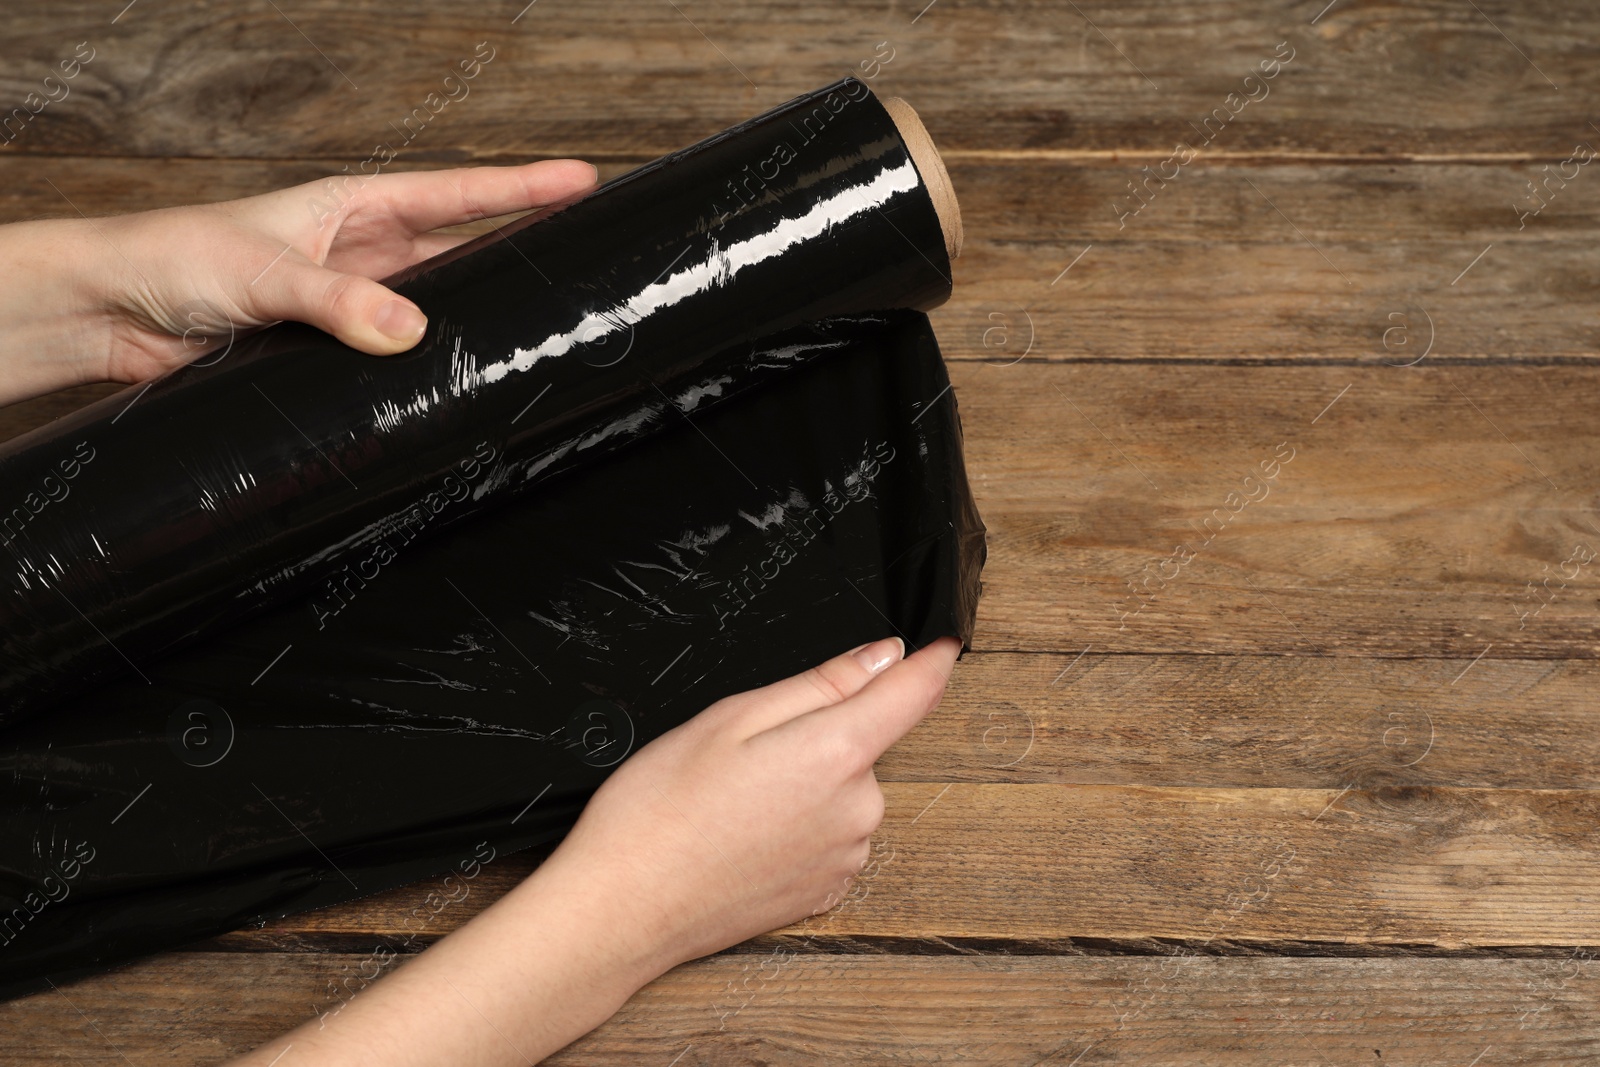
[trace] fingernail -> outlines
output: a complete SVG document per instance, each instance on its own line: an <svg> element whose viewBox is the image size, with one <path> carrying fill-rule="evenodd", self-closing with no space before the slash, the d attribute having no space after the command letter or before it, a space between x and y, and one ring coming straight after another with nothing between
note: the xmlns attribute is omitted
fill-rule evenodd
<svg viewBox="0 0 1600 1067"><path fill-rule="evenodd" d="M394 299L385 303L378 311L374 319L374 326L386 336L396 341L412 344L420 340L427 326L426 316L413 304L402 299Z"/></svg>
<svg viewBox="0 0 1600 1067"><path fill-rule="evenodd" d="M854 653L854 657L871 675L875 675L904 657L905 649L903 641L898 636L874 642Z"/></svg>
<svg viewBox="0 0 1600 1067"><path fill-rule="evenodd" d="M593 173L593 178L590 180L594 183L598 183L599 174L598 169L595 165L589 164Z"/></svg>

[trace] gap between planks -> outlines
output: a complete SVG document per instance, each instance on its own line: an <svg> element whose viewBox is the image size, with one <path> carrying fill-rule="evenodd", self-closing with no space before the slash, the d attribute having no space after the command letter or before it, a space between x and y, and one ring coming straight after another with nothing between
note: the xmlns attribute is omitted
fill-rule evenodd
<svg viewBox="0 0 1600 1067"><path fill-rule="evenodd" d="M1493 944L1443 945L1423 942L1405 943L1347 942L1312 939L1292 939L1062 936L1053 938L1009 937L796 934L778 932L759 936L712 954L709 958L790 953L820 956L1006 957L1082 957L1141 958L1175 956L1219 958L1360 959L1564 960L1593 954L1594 946L1550 944ZM175 952L229 954L328 955L369 953L381 943L398 955L415 955L443 939L444 932L407 937L382 933L301 932L285 935L247 927L216 938L175 948Z"/></svg>

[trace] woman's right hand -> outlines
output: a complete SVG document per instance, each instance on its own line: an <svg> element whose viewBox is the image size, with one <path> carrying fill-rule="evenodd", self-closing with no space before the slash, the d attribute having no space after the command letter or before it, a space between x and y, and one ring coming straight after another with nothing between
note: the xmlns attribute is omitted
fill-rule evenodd
<svg viewBox="0 0 1600 1067"><path fill-rule="evenodd" d="M537 1061L602 1023L642 986L672 967L823 910L839 899L869 856L869 838L881 821L885 803L872 769L877 758L939 703L960 646L947 637L902 660L899 640L877 642L772 685L724 699L637 751L596 792L569 836L533 874L488 909L356 998L326 1022L320 1018L256 1049L236 1067L270 1067L293 1050L292 1063L304 1067L348 1067L379 1062L395 1067L420 1067L445 1062L471 1067L508 1067Z"/></svg>
<svg viewBox="0 0 1600 1067"><path fill-rule="evenodd" d="M630 935L652 948L660 971L825 910L838 901L869 857L870 839L884 816L884 797L872 769L879 756L939 704L960 647L956 639L944 637L904 660L902 641L891 637L837 657L815 668L763 688L728 697L640 749L596 792L573 830L539 873L551 876L580 870L585 883L615 906Z"/></svg>

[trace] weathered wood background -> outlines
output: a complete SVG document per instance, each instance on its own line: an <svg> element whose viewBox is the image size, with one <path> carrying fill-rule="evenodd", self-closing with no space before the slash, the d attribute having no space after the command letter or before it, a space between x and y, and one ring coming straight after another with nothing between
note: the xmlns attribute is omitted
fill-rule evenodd
<svg viewBox="0 0 1600 1067"><path fill-rule="evenodd" d="M482 40L496 50L469 97L447 107L399 156L404 167L581 155L612 175L851 71L917 107L950 163L969 235L952 302L935 314L964 416L971 476L992 533L978 637L941 710L881 761L890 807L873 876L842 910L672 972L553 1063L721 1064L814 1062L1307 1065L1594 1063L1600 1050L1600 565L1568 562L1599 549L1600 171L1561 162L1600 140L1600 10L1591 4L1492 0L1174 0L792 4L758 0L548 0L446 5L405 0L68 0L0 14L0 107L18 104L82 40L96 51L71 88L0 152L0 219L131 210L246 195L354 166ZM219 1061L307 1018L432 887L421 885L164 955L0 1008L0 1046L10 1064L198 1064ZM1267 57L1294 57L1175 179L1129 193ZM500 862L435 926L442 935L532 868L524 856ZM0 412L8 437L106 391L86 388ZM1287 454L1268 492L1239 507L1245 474Z"/></svg>

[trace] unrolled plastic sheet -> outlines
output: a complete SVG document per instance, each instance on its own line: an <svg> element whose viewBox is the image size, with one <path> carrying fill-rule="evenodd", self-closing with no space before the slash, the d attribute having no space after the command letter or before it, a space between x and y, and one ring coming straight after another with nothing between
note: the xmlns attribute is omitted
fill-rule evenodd
<svg viewBox="0 0 1600 1067"><path fill-rule="evenodd" d="M924 310L949 295L949 262L927 190L891 120L864 85L847 79L616 180L588 197L419 266L395 284L428 312L433 330L413 354L374 360L304 327L285 325L13 443L0 458L0 487L50 490L19 528L6 527L5 694L11 721L0 739L0 994L249 924L341 901L561 838L592 791L628 753L723 696L769 682L887 633L915 648L946 634L970 642L985 546L963 467L956 402Z"/></svg>

